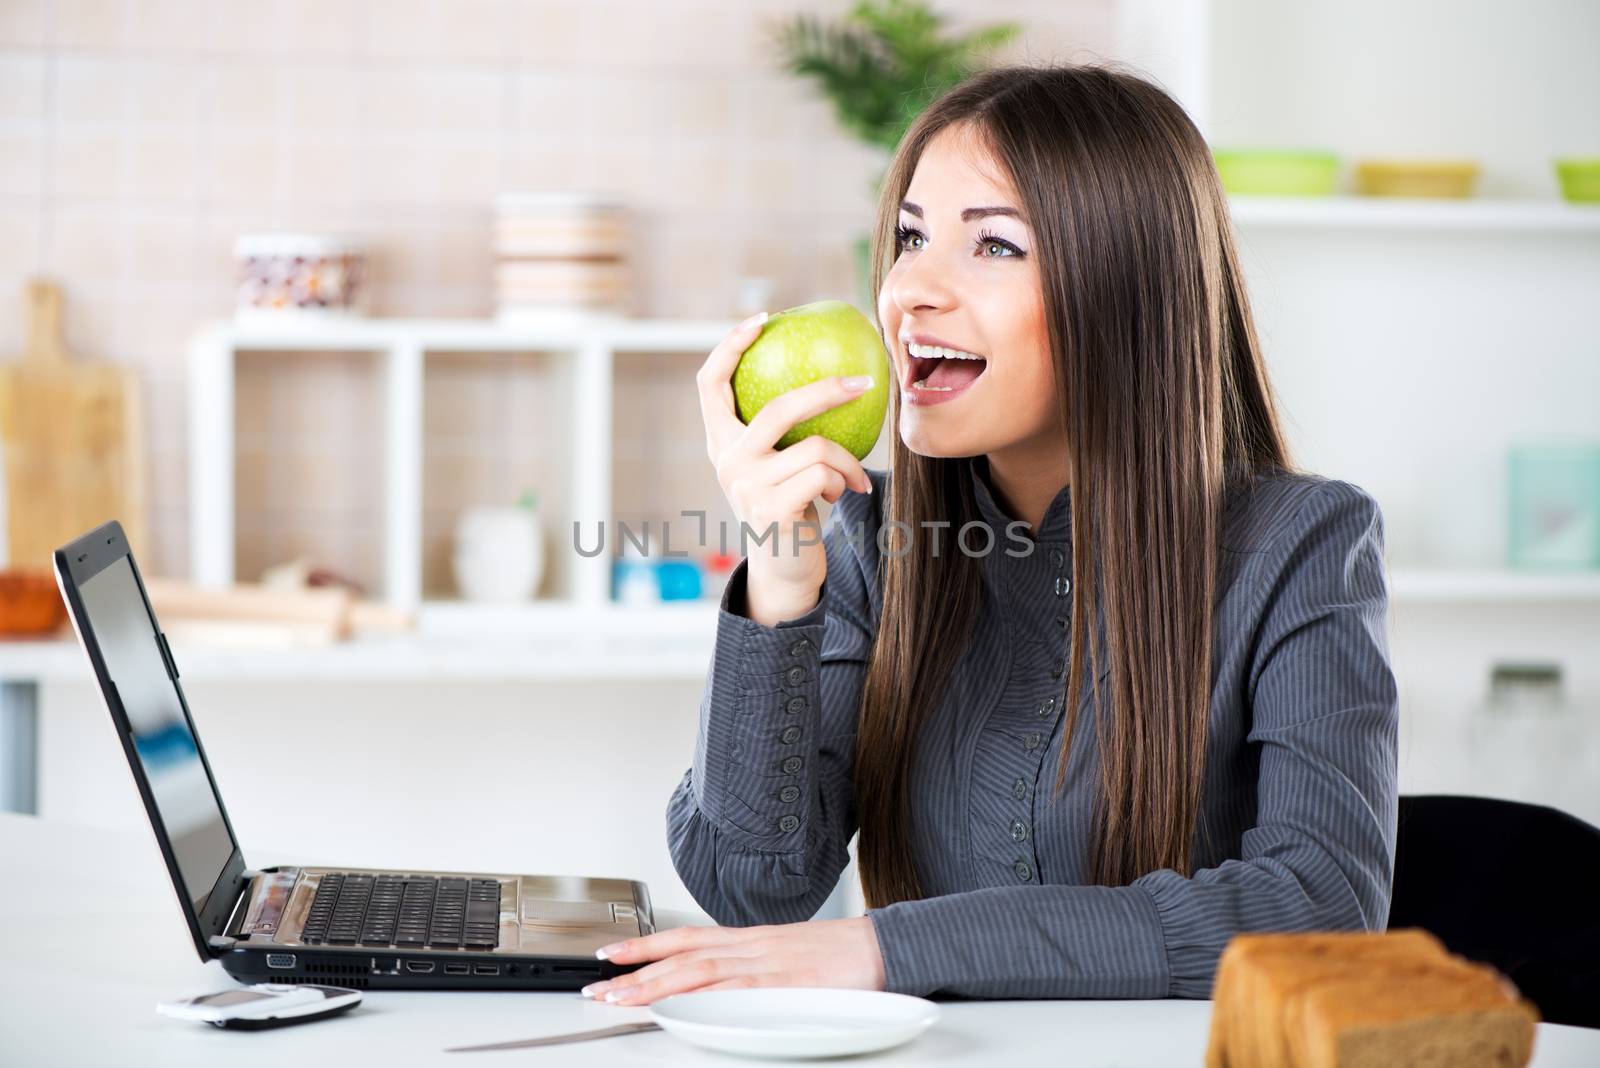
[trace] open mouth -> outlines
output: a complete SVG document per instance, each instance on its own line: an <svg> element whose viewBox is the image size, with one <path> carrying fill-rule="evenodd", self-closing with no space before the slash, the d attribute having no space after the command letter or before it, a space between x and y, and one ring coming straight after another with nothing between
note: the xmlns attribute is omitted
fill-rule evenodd
<svg viewBox="0 0 1600 1068"><path fill-rule="evenodd" d="M972 384L986 370L987 362L982 356L917 345L908 346L908 388L918 392L937 392L950 393L959 392Z"/></svg>

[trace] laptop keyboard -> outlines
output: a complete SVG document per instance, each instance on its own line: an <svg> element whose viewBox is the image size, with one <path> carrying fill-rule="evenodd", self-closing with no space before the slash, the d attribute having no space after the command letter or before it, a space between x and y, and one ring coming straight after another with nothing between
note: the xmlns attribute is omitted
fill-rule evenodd
<svg viewBox="0 0 1600 1068"><path fill-rule="evenodd" d="M304 944L490 949L497 945L501 886L495 879L384 874L330 873L322 874L300 938Z"/></svg>

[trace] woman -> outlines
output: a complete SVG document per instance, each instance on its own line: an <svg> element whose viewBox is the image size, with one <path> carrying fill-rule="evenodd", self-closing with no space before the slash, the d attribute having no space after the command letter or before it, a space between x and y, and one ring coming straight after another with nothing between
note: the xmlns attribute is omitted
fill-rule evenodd
<svg viewBox="0 0 1600 1068"><path fill-rule="evenodd" d="M822 985L989 997L1206 997L1224 944L1239 930L1382 929L1387 921L1396 824L1397 692L1388 658L1381 512L1359 487L1290 468L1244 291L1224 198L1205 141L1173 100L1148 82L1103 68L1010 68L981 73L935 102L905 135L884 181L873 262L878 315L898 382L890 472L867 471L839 446L816 437L775 452L788 427L855 396L844 379L828 378L781 395L745 426L734 415L728 378L760 322L746 322L712 351L698 377L709 452L740 521L779 534L740 563L722 601L693 765L671 798L667 818L673 862L696 899L723 927L669 930L600 951L640 970L584 991L630 1006L687 990L762 985ZM806 923L834 888L856 831L866 916ZM800 536L820 496L834 505L820 543Z"/></svg>

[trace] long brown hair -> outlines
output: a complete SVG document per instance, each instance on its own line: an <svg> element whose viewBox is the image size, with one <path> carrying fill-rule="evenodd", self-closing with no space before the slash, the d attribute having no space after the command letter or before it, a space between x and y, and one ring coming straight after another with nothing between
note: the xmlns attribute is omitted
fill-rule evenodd
<svg viewBox="0 0 1600 1068"><path fill-rule="evenodd" d="M1091 621L1097 609L1104 625L1112 715L1101 715L1099 685L1094 690L1100 777L1090 871L1095 883L1119 886L1160 867L1191 875L1210 709L1212 615L1224 494L1268 469L1291 469L1243 285L1226 203L1208 146L1180 106L1156 85L1111 66L998 67L975 75L930 104L902 138L882 182L871 257L872 293L878 294L896 257L898 212L919 158L935 134L958 122L974 131L1010 176L1033 234L1069 472L1073 588L1089 594L1072 597L1067 705L1055 790L1062 791L1082 687L1086 644L1093 679L1102 674ZM909 774L921 714L938 700L954 651L964 648L982 596L982 561L963 552L932 552L933 538L911 535L925 518L949 519L953 528L981 518L963 460L912 454L893 430L882 571L883 610L862 694L853 770L860 834L858 860L868 908L923 896L910 845ZM892 389L891 429L898 426L899 400Z"/></svg>

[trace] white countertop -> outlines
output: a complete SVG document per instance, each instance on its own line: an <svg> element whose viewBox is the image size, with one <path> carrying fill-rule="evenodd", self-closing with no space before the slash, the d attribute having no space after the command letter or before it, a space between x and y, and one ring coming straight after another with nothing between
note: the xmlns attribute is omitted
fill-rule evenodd
<svg viewBox="0 0 1600 1068"><path fill-rule="evenodd" d="M265 681L330 679L381 682L429 680L504 681L567 679L703 679L713 650L718 603L699 601L634 610L622 605L590 609L542 605L480 608L426 607L419 615L417 629L399 632L363 631L346 641L314 645L188 644L174 629L170 643L184 679ZM86 658L68 629L61 638L48 640L0 640L0 680L92 679Z"/></svg>
<svg viewBox="0 0 1600 1068"><path fill-rule="evenodd" d="M0 943L0 1045L6 1063L31 1066L116 1064L245 1068L255 1063L464 1064L460 1056L441 1052L446 1046L533 1037L648 1018L647 1008L598 1005L571 993L367 991L362 1005L345 1017L279 1030L233 1033L156 1016L155 1001L234 986L217 963L202 964L193 953L152 835L108 831L0 814L0 856L7 858L7 877L0 881L0 914L6 918ZM1198 1065L1202 1061L1211 1010L1210 1001L945 1001L942 1023L910 1044L854 1062L961 1066L1049 1064L1144 1066ZM495 1063L552 1065L773 1064L703 1051L660 1031L566 1046L479 1055ZM1540 1024L1533 1063L1538 1068L1600 1065L1600 1031ZM257 865L298 858L251 853L246 858ZM660 915L662 923L705 922L703 917Z"/></svg>

